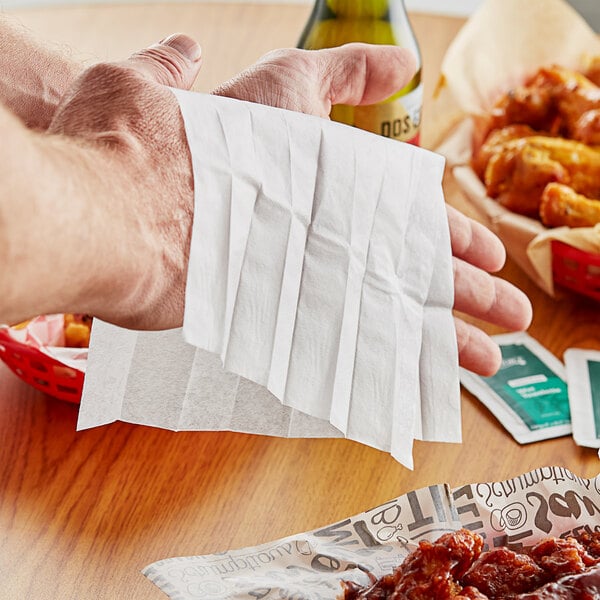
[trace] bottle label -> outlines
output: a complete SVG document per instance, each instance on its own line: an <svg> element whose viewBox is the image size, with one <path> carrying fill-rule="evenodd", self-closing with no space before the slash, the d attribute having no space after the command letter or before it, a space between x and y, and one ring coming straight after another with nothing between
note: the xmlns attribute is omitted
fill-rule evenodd
<svg viewBox="0 0 600 600"><path fill-rule="evenodd" d="M354 107L354 126L396 140L414 143L418 143L418 138L420 127L423 98L423 85L421 82L416 88L407 94L391 101L373 105Z"/></svg>

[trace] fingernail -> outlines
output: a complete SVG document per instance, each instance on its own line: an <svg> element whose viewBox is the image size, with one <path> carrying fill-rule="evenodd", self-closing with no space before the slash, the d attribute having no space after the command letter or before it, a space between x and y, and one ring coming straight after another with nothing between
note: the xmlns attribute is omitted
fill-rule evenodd
<svg viewBox="0 0 600 600"><path fill-rule="evenodd" d="M199 44L192 38L184 34L177 33L169 36L158 42L163 45L166 45L176 50L190 61L197 62L201 57L202 52Z"/></svg>

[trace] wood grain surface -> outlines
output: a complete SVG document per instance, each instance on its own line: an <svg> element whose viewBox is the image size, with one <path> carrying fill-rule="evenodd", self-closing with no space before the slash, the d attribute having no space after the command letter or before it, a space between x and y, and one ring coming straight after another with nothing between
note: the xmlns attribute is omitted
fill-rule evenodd
<svg viewBox="0 0 600 600"><path fill-rule="evenodd" d="M50 399L21 382L0 363L0 598L10 600L157 600L165 596L139 573L145 565L166 557L209 553L263 542L332 523L424 485L446 482L454 486L464 483L505 479L545 465L566 466L579 476L595 476L599 471L596 451L577 447L570 436L520 447L481 404L468 393L463 393L463 444L415 444L415 471L404 468L386 454L347 440L290 440L230 433L177 433L121 423L76 433L77 406ZM203 45L204 67L196 89L208 91L274 47L294 46L309 11L308 5L192 4L109 5L15 11L25 26L85 61L118 59L177 30L194 35ZM599 304L571 294L559 301L544 296L510 260L502 274L528 292L536 309L530 333L558 357L570 346L600 349ZM426 93L425 115L436 82L443 53L464 21L427 15L411 15L423 52ZM448 202L468 210L452 179L444 181ZM433 135L425 117L423 136L425 146Z"/></svg>

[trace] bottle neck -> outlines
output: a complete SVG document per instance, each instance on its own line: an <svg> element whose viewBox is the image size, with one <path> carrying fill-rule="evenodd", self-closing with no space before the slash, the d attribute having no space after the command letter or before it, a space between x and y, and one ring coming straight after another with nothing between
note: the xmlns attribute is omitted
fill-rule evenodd
<svg viewBox="0 0 600 600"><path fill-rule="evenodd" d="M391 13L406 12L404 4L404 0L316 0L314 5L312 17L323 19L324 18L352 18L381 19L388 20Z"/></svg>
<svg viewBox="0 0 600 600"><path fill-rule="evenodd" d="M410 23L403 0L316 0L311 14L299 39L298 47L306 49L328 48L354 42L361 42L373 44L399 45L412 51L417 60L417 69L421 68L421 58L418 44Z"/></svg>

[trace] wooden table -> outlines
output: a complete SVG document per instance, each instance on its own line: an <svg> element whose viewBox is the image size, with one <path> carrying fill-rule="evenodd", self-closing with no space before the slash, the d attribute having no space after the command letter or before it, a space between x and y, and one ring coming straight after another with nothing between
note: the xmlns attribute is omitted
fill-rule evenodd
<svg viewBox="0 0 600 600"><path fill-rule="evenodd" d="M140 574L140 568L161 558L208 553L256 544L331 523L428 484L447 482L451 485L508 478L544 465L566 466L579 476L595 476L600 470L596 451L577 447L569 437L519 447L477 399L463 392L463 443L459 445L416 443L414 471L409 471L386 454L345 440L290 440L229 433L175 433L120 423L76 434L77 407L45 397L17 379L4 365L0 367L0 598L15 600L164 599L164 595ZM20 20L44 38L75 48L74 56L87 60L120 58L175 31L185 31L197 37L204 49L204 66L197 89L207 91L274 47L293 46L309 13L309 6L196 3L18 10ZM532 299L536 312L530 333L559 357L570 346L600 349L600 322L597 304L572 295L558 303L541 293L510 260L502 275L519 285ZM423 50L427 110L443 53L463 22L458 19L413 14L413 22ZM449 178L446 184L447 199L460 207L464 201ZM423 138L425 146L433 134L425 118Z"/></svg>

